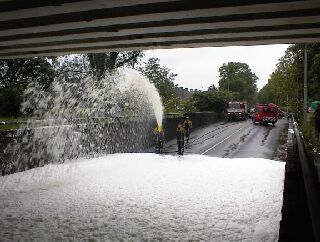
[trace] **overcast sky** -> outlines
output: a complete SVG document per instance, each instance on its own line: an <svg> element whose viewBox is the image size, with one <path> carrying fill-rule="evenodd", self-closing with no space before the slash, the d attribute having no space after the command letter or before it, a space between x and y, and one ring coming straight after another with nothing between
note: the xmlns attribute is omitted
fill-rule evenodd
<svg viewBox="0 0 320 242"><path fill-rule="evenodd" d="M156 57L160 59L160 65L169 68L173 73L178 74L175 81L180 86L196 89L195 88L205 90L213 84L217 87L219 79L219 67L221 67L223 63L232 62L240 62L247 63L251 69L259 78L257 82L258 89L260 89L266 84L271 73L274 71L279 58L283 56L288 45L263 45L259 46L252 46L248 47L244 46L228 47L192 48L170 49L148 50L146 53L143 61L147 61L150 57Z"/></svg>

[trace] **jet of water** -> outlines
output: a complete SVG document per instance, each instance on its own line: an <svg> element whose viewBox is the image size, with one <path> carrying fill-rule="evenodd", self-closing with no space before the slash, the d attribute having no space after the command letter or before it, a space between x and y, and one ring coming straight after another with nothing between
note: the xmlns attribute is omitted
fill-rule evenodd
<svg viewBox="0 0 320 242"><path fill-rule="evenodd" d="M157 125L161 127L162 126L163 116L163 107L162 103L161 98L158 91L154 85L150 82L148 78L143 76L137 72L132 70L126 70L124 73L124 78L128 81L124 82L127 84L126 90L136 90L141 93L144 97L152 106L153 111L157 121Z"/></svg>
<svg viewBox="0 0 320 242"><path fill-rule="evenodd" d="M154 125L154 119L161 127L163 116L163 108L160 96L155 87L147 78L131 70L121 70L110 75L104 79L99 80L89 77L83 79L67 81L63 78L56 78L49 91L41 89L35 82L30 85L25 93L26 100L23 104L22 111L33 110L33 117L29 119L26 125L19 130L15 143L9 145L6 149L6 162L2 163L9 169L19 171L54 162L61 162L80 157L89 157L109 153L136 152L144 150L152 141L152 135L151 131Z"/></svg>

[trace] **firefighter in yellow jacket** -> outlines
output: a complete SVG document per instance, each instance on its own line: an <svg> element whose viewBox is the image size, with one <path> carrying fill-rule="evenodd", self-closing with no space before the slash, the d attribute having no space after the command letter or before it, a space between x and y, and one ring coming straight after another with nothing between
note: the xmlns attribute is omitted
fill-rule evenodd
<svg viewBox="0 0 320 242"><path fill-rule="evenodd" d="M183 124L183 122L179 122L178 126L177 127L176 133L177 137L178 150L178 154L181 155L183 155L184 151L184 142L185 130Z"/></svg>
<svg viewBox="0 0 320 242"><path fill-rule="evenodd" d="M192 122L188 116L187 116L184 121L183 124L184 130L185 128L185 133L187 141L187 143L189 142L190 134L190 130L192 127Z"/></svg>
<svg viewBox="0 0 320 242"><path fill-rule="evenodd" d="M162 153L164 140L164 133L161 125L157 125L154 129L153 132L155 135L155 143L156 153Z"/></svg>

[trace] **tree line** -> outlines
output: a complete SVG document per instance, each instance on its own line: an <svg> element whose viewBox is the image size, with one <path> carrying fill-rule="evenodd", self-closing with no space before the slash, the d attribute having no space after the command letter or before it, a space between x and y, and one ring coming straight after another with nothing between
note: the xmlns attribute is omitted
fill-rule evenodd
<svg viewBox="0 0 320 242"><path fill-rule="evenodd" d="M258 92L257 99L261 102L272 102L276 103L284 108L288 107L289 112L296 113L298 118L302 118L303 108L303 99L304 77L304 54L305 44L295 44L288 47L283 57L282 56L277 64L275 71L271 74L267 84ZM308 99L309 103L313 101L320 100L320 56L320 46L319 42L314 44L307 44L306 46L308 58L308 67L307 71L308 81Z"/></svg>
<svg viewBox="0 0 320 242"><path fill-rule="evenodd" d="M21 115L20 107L23 100L23 94L27 87L31 82L36 83L45 90L50 88L51 84L55 78L60 78L67 82L75 82L82 78L93 76L95 81L99 82L100 79L111 73L118 68L126 66L135 69L148 78L155 86L158 90L163 102L166 113L180 113L200 111L205 111L224 112L227 106L228 100L236 100L254 102L257 91L256 83L257 77L246 63L233 62L225 63L219 69L220 76L219 89L213 85L206 91L197 93L187 100L181 100L176 91L175 78L178 76L168 68L161 65L159 58L152 58L142 63L142 59L144 55L144 51L129 51L125 52L116 52L74 55L70 55L57 57L41 57L22 59L4 60L0 60L0 117L17 117Z"/></svg>
<svg viewBox="0 0 320 242"><path fill-rule="evenodd" d="M67 82L77 82L77 80L90 76L94 77L95 81L99 82L100 79L104 77L117 68L125 66L134 66L143 56L143 52L139 51L129 51L127 52L119 52L101 53L77 55L71 55L56 57L39 57L22 59L0 60L0 117L17 117L22 115L20 109L23 98L23 94L30 83L35 83L44 90L49 90L51 84L55 78L59 78Z"/></svg>

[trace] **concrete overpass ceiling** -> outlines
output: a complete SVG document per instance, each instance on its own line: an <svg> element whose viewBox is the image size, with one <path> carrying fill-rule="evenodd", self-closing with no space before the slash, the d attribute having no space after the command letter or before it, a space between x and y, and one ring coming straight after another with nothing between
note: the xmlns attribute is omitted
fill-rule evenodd
<svg viewBox="0 0 320 242"><path fill-rule="evenodd" d="M289 43L320 42L320 0L204 0L196 2L192 0L98 0L0 0L0 58L10 58L78 53L164 48L197 47Z"/></svg>

